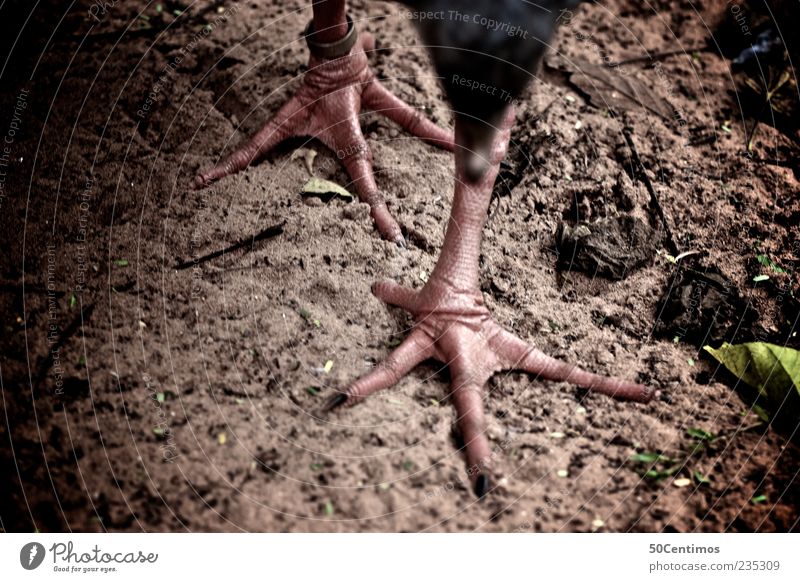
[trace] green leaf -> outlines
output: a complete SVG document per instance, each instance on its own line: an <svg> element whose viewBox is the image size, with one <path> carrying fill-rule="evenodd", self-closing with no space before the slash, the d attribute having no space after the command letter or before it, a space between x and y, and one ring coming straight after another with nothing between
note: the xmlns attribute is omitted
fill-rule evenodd
<svg viewBox="0 0 800 582"><path fill-rule="evenodd" d="M319 388L311 386L313 387L307 387L307 391L310 395L315 396L319 394L320 392Z"/></svg>
<svg viewBox="0 0 800 582"><path fill-rule="evenodd" d="M774 272L779 273L784 273L787 271L780 267L765 254L761 254L756 257L758 262L762 265L771 268Z"/></svg>
<svg viewBox="0 0 800 582"><path fill-rule="evenodd" d="M758 275L754 277L753 277L752 281L755 282L761 282L769 280L769 276L767 275Z"/></svg>
<svg viewBox="0 0 800 582"><path fill-rule="evenodd" d="M710 479L702 474L700 471L696 470L692 473L695 480L696 480L698 484L706 484L710 483Z"/></svg>
<svg viewBox="0 0 800 582"><path fill-rule="evenodd" d="M314 195L319 196L330 195L343 197L349 200L353 199L353 195L348 191L337 184L320 178L313 177L303 186L302 193L304 195Z"/></svg>
<svg viewBox="0 0 800 582"><path fill-rule="evenodd" d="M680 465L676 465L669 468L662 470L650 469L645 473L645 477L654 479L659 480L667 478L672 476L680 469Z"/></svg>
<svg viewBox="0 0 800 582"><path fill-rule="evenodd" d="M69 308L72 309L77 303L77 299L75 295L73 294L71 294L69 300Z"/></svg>
<svg viewBox="0 0 800 582"><path fill-rule="evenodd" d="M699 440L706 440L710 441L715 439L715 435L703 429L699 428L690 428L686 430L688 435Z"/></svg>
<svg viewBox="0 0 800 582"><path fill-rule="evenodd" d="M298 312L301 317L309 323L313 324L317 327L321 327L321 323L319 319L315 319L309 310L304 308L299 308Z"/></svg>
<svg viewBox="0 0 800 582"><path fill-rule="evenodd" d="M324 510L326 515L331 517L334 513L334 507L331 501L326 501Z"/></svg>
<svg viewBox="0 0 800 582"><path fill-rule="evenodd" d="M755 504L759 504L763 503L767 501L767 496L762 494L762 495L755 496L751 499L751 503Z"/></svg>
<svg viewBox="0 0 800 582"><path fill-rule="evenodd" d="M164 403L166 399L166 397L165 393L161 392L160 392L156 394L156 399L158 403Z"/></svg>
<svg viewBox="0 0 800 582"><path fill-rule="evenodd" d="M660 461L664 461L668 462L672 459L663 455L656 453L636 453L630 457L631 462L648 463L654 463Z"/></svg>
<svg viewBox="0 0 800 582"><path fill-rule="evenodd" d="M129 266L129 261L126 259L118 259L114 261L114 265L121 267L125 267Z"/></svg>
<svg viewBox="0 0 800 582"><path fill-rule="evenodd" d="M768 425L770 421L769 415L764 409L764 408L757 404L754 404L751 411L763 422Z"/></svg>
<svg viewBox="0 0 800 582"><path fill-rule="evenodd" d="M724 343L717 349L704 345L704 350L721 363L737 377L757 390L775 410L790 408L785 412L795 415L799 410L798 404L800 393L800 351L763 342L754 342L735 345Z"/></svg>

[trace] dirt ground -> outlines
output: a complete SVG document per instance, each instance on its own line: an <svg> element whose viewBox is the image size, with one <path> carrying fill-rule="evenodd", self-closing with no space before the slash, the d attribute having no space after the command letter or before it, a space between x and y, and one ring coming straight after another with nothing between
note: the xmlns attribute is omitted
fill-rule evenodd
<svg viewBox="0 0 800 582"><path fill-rule="evenodd" d="M178 16L179 4L53 2L31 14L28 2L4 3L17 17L5 19L0 133L7 138L0 215L4 248L0 261L2 421L0 518L5 531L786 531L798 528L800 450L789 431L761 424L748 399L694 342L660 326L661 302L677 271L668 247L618 281L557 267L557 225L630 214L659 227L644 179L633 167L628 134L653 185L678 252L695 251L695 266L718 269L759 317L727 338L708 336L706 344L760 338L797 347L797 272L773 273L769 283L756 285L759 252L785 267L800 261L800 199L795 166L798 138L761 124L752 156L743 155L746 128L728 58L702 48L727 4L616 0L582 6L560 28L554 49L519 110L509 158L512 188L500 189L482 244L482 290L497 321L552 355L596 371L654 384L664 395L649 405L629 404L517 373L494 377L485 397L500 488L481 504L473 496L453 433L446 374L435 362L419 368L396 388L321 420L314 411L328 394L370 369L408 330L410 319L371 296L370 283L387 277L418 288L435 264L452 200L453 155L420 143L375 114L365 114L362 125L373 149L377 179L410 244L406 251L379 238L363 205L340 198L324 200L299 194L309 175L301 147L314 150L314 174L349 187L335 156L316 141L286 143L260 163L199 193L187 188L192 176L258 129L292 92L304 70L308 53L299 35L311 15L308 1L195 2ZM354 0L349 7L360 27L378 36L373 68L392 90L445 126L452 120L424 48L396 3ZM556 71L562 61L600 64L672 49L685 54L613 67L648 86L653 99L677 111L670 119L637 106L611 114ZM638 453L685 459L677 472L655 479L630 458ZM692 455L697 430L715 437ZM241 241L245 244L208 260L199 259ZM253 242L256 233L281 224L270 235Z"/></svg>

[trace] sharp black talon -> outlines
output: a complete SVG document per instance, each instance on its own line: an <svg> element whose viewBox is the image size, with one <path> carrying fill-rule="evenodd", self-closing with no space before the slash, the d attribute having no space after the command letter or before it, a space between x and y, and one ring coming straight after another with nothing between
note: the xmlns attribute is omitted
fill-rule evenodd
<svg viewBox="0 0 800 582"><path fill-rule="evenodd" d="M488 492L490 488L490 481L489 477L485 474L481 474L476 479L474 487L474 491L479 500L484 498L484 497Z"/></svg>
<svg viewBox="0 0 800 582"><path fill-rule="evenodd" d="M337 393L329 398L322 407L322 411L327 413L345 403L348 399L347 394L343 393Z"/></svg>

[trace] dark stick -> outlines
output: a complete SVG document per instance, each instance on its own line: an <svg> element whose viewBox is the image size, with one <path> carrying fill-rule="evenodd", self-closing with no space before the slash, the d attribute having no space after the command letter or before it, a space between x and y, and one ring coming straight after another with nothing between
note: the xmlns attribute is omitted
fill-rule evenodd
<svg viewBox="0 0 800 582"><path fill-rule="evenodd" d="M631 134L629 128L624 128L623 134L630 150L633 163L650 196L652 205L655 207L661 221L667 237L667 246L669 251L675 256L679 255L677 246L674 241L671 229L652 183L648 176L637 151Z"/></svg>
<svg viewBox="0 0 800 582"><path fill-rule="evenodd" d="M244 248L249 245L251 250L256 242L274 237L282 234L286 222L269 227L250 237L240 239L233 244L223 249L215 251L198 258L188 260L181 262L174 267L177 270L183 270L208 261L234 251Z"/></svg>
<svg viewBox="0 0 800 582"><path fill-rule="evenodd" d="M613 63L610 63L606 66L613 67L623 65L649 61L651 62L674 56L695 52L713 52L713 48L709 46L708 46L669 51L651 54L627 59Z"/></svg>

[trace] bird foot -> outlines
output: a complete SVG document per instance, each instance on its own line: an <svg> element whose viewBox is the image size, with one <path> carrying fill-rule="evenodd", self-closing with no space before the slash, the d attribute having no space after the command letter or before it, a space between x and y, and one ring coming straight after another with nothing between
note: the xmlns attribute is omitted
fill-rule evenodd
<svg viewBox="0 0 800 582"><path fill-rule="evenodd" d="M346 56L328 59L311 55L308 70L298 91L254 137L216 166L196 176L194 186L198 189L246 168L281 142L291 137L307 136L316 138L333 151L346 168L361 201L369 204L377 229L384 238L403 245L403 237L399 225L391 215L375 182L372 170L372 154L360 128L359 115L363 107L384 115L417 137L451 151L455 148L452 133L438 126L394 95L380 83L369 66L367 53L374 50L374 38L369 34L361 34Z"/></svg>
<svg viewBox="0 0 800 582"><path fill-rule="evenodd" d="M479 290L454 289L448 283L432 279L418 292L389 281L373 284L372 292L385 303L399 307L413 314L416 323L409 336L375 369L329 399L322 410L328 411L339 406L350 406L377 391L391 387L423 361L432 358L447 364L451 374L450 397L456 409L458 427L466 449L468 472L474 491L480 499L492 488L490 476L492 453L486 433L483 405L484 386L492 375L504 370L521 370L550 380L567 382L595 391L622 399L646 403L656 395L655 390L643 385L593 374L546 355L503 328L492 319Z"/></svg>

